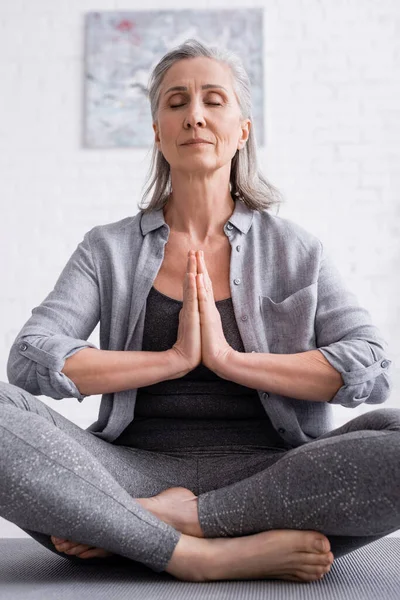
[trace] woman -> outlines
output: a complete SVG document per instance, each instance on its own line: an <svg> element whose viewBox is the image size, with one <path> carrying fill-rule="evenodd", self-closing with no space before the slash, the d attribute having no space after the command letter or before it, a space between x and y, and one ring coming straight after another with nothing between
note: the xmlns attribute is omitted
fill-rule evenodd
<svg viewBox="0 0 400 600"><path fill-rule="evenodd" d="M164 57L154 69L149 90L155 136L155 189L150 205L136 216L93 228L75 250L50 294L33 312L13 343L7 367L9 382L0 385L2 439L1 514L53 551L72 560L121 560L121 556L187 581L268 578L305 582L317 580L330 570L334 559L400 528L400 410L373 410L332 431L332 405L382 404L389 396L390 384L385 344L368 314L345 287L319 240L296 224L270 214L267 209L278 202L276 191L257 170L248 78L238 58L190 39ZM81 402L92 394L103 394L98 419L85 431L44 404L34 394L56 398L75 397ZM100 349L86 340L100 319Z"/></svg>

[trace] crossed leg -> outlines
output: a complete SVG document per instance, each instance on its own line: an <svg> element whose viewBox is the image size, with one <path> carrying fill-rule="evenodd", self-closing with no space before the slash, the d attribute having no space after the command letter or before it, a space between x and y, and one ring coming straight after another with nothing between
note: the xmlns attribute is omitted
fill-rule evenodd
<svg viewBox="0 0 400 600"><path fill-rule="evenodd" d="M57 552L49 536L77 540L81 543L105 549L113 553L144 564L157 572L163 571L182 534L146 509L133 497L152 496L172 486L192 486L191 477L196 475L190 461L174 460L133 449L115 446L82 429L49 407L33 395L12 384L0 382L0 447L1 463L0 486L0 515L17 525L49 549L66 558L65 554Z"/></svg>
<svg viewBox="0 0 400 600"><path fill-rule="evenodd" d="M286 529L317 530L328 538L335 558L376 540L400 528L400 409L382 408L358 416L340 427L321 436L314 441L277 455L271 466L271 456L266 454L263 468L262 452L253 458L257 463L247 465L248 471L253 474L229 485L201 493L198 497L198 514L201 527L205 537L238 537L268 530ZM214 458L214 468L210 468L210 458L204 461L203 478L216 471ZM218 463L218 473L224 473L224 462L229 463L236 460L235 455L226 457Z"/></svg>
<svg viewBox="0 0 400 600"><path fill-rule="evenodd" d="M114 446L81 429L32 395L11 384L0 382L0 449L2 457L2 475L0 486L0 514L26 531L46 536L49 548L56 553L49 536L54 535L96 546L145 564L156 571L164 570L180 538L180 532L144 509L133 497L150 497L174 486L187 487L197 493L196 471L189 459L164 457L165 463L158 454L159 472L149 468L145 460L139 466L137 449ZM205 537L241 536L273 529L301 529L318 530L329 538L335 557L375 540L399 528L399 499L395 492L399 487L399 411L395 409L380 409L360 416L313 442L287 452L274 463L246 478L223 487L198 494L198 514ZM152 453L142 452L142 458L150 457Z"/></svg>

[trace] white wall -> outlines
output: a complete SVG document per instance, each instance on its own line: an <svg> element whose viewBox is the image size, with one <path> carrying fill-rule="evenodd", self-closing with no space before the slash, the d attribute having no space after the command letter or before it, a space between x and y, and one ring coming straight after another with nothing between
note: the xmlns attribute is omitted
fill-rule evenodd
<svg viewBox="0 0 400 600"><path fill-rule="evenodd" d="M278 0L250 4L265 7L265 75L266 147L260 151L260 162L269 180L282 190L288 200L278 215L292 219L320 237L333 254L344 277L389 342L393 363L394 391L384 407L399 406L400 373L399 348L400 329L399 308L400 210L398 200L400 185L400 3L395 0ZM7 381L6 364L12 341L33 310L51 290L63 266L88 228L136 214L150 155L149 149L89 150L81 148L83 108L83 15L88 10L137 10L141 6L131 0L72 0L68 2L14 0L0 6L0 195L1 201L0 380ZM92 396L81 404L72 398L59 401L44 397L40 399L83 428L95 421L101 396ZM338 426L362 413L382 406L363 406L356 410L335 406ZM0 518L0 537L25 537L23 530ZM247 6L243 0L207 4L210 8ZM188 2L169 2L169 8L189 8ZM168 8L155 1L144 8ZM98 327L89 339L98 344Z"/></svg>

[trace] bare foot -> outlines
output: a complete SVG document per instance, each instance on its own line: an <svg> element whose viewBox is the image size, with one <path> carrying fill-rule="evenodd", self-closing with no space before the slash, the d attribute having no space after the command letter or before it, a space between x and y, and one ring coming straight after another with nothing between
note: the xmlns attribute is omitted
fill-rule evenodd
<svg viewBox="0 0 400 600"><path fill-rule="evenodd" d="M166 490L155 496L148 498L135 498L139 503L161 520L169 524L179 531L187 535L197 537L204 537L199 521L197 503L197 496L187 488L181 487L174 487Z"/></svg>
<svg viewBox="0 0 400 600"><path fill-rule="evenodd" d="M191 581L206 581L230 579L255 579L274 578L302 582L315 581L329 571L334 559L328 538L317 531L303 530L272 530L234 538L205 538L199 523L197 507L197 496L186 488L178 487L166 490L151 498L137 498L136 500L160 519L183 533L165 570L180 579ZM314 548L314 543L321 539L325 545L322 550Z"/></svg>
<svg viewBox="0 0 400 600"><path fill-rule="evenodd" d="M328 539L318 532L302 530L273 530L236 538L208 538L200 539L182 534L176 546L165 571L182 580L199 582L219 580L246 579L280 579L301 582L315 581L322 578L330 569L334 559ZM326 543L324 552L314 548L315 541L321 539Z"/></svg>
<svg viewBox="0 0 400 600"><path fill-rule="evenodd" d="M84 559L96 557L106 558L105 557L113 556L114 554L104 549L84 544L80 544L79 542L70 540L63 538L57 538L51 535L51 540L54 545L59 552L65 553L69 555L73 555L79 558Z"/></svg>
<svg viewBox="0 0 400 600"><path fill-rule="evenodd" d="M148 510L165 522L188 535L199 537L204 537L198 520L197 503L197 496L188 489L181 487L177 487L168 489L153 497L149 498L141 498L135 499ZM52 541L58 551L84 559L88 558L113 556L113 553L104 549L82 544L76 541L58 538L51 536Z"/></svg>

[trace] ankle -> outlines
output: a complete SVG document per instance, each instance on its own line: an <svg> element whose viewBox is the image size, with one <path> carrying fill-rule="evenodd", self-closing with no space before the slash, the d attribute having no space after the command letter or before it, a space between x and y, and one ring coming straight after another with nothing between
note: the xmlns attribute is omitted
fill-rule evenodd
<svg viewBox="0 0 400 600"><path fill-rule="evenodd" d="M192 499L187 501L191 504L189 505L190 510L185 512L185 528L184 532L190 536L194 536L199 538L203 538L205 537L201 527L200 522L198 510L198 498L197 496Z"/></svg>
<svg viewBox="0 0 400 600"><path fill-rule="evenodd" d="M182 580L199 582L203 581L207 581L207 575L209 560L209 545L208 540L188 535L182 533L169 562L165 570L169 573Z"/></svg>

